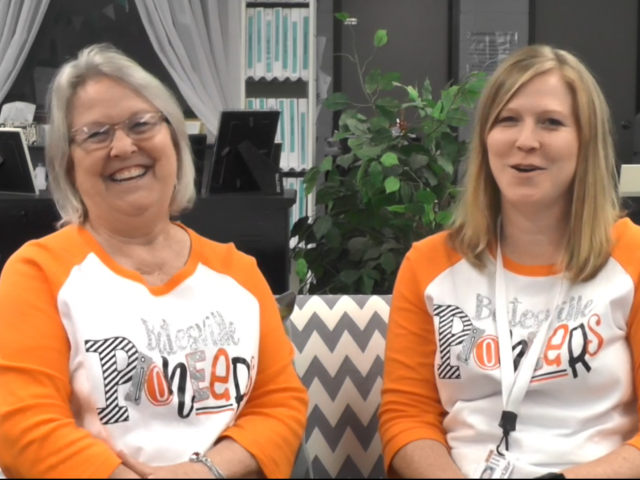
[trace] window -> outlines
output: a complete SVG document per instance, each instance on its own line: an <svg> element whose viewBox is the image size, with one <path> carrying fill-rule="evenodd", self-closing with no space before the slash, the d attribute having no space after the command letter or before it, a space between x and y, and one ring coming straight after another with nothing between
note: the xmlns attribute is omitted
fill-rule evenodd
<svg viewBox="0 0 640 480"><path fill-rule="evenodd" d="M50 0L50 4L34 42L16 79L2 103L21 101L37 104L35 121L42 122L44 118L46 91L53 74L56 69L86 46L98 43L110 43L138 62L141 66L156 76L174 92L187 117L195 117L153 47L141 20L134 0Z"/></svg>

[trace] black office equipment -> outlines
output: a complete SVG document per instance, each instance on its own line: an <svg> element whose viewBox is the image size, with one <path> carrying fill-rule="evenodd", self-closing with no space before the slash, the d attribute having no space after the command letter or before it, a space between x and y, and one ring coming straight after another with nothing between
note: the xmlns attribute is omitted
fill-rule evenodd
<svg viewBox="0 0 640 480"><path fill-rule="evenodd" d="M203 196L220 193L256 193L281 195L283 191L280 169L272 163L272 158L280 113L276 110L226 110L221 113L212 162L205 164L204 179L201 192Z"/></svg>
<svg viewBox="0 0 640 480"><path fill-rule="evenodd" d="M38 194L38 191L33 168L26 143L21 129L17 128L0 128L0 192L26 194Z"/></svg>
<svg viewBox="0 0 640 480"><path fill-rule="evenodd" d="M207 141L207 134L189 134L189 142L193 157L195 171L196 175L195 185L197 193L201 191L205 164L206 163Z"/></svg>
<svg viewBox="0 0 640 480"><path fill-rule="evenodd" d="M280 294L289 291L290 261L289 211L295 202L295 191L287 190L283 196L254 194L213 195L197 199L193 208L176 219L206 238L223 243L234 243L239 250L255 258L273 293ZM0 271L8 258L27 241L43 237L55 231L59 216L52 198L48 193L32 196L0 193Z"/></svg>

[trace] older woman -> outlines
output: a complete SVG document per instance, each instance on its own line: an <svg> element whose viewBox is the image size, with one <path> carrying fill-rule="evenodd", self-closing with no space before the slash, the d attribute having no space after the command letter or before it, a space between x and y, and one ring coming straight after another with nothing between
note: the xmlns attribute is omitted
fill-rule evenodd
<svg viewBox="0 0 640 480"><path fill-rule="evenodd" d="M486 87L478 109L463 196L451 229L416 243L403 261L394 291L389 321L380 421L380 430L387 470L405 478L528 478L638 478L640 474L640 443L638 405L640 377L640 228L621 216L616 190L616 173L608 107L595 80L580 61L567 52L546 46L529 46L502 62Z"/></svg>
<svg viewBox="0 0 640 480"><path fill-rule="evenodd" d="M305 429L307 393L293 369L293 347L286 336L275 301L254 259L224 245L203 238L170 218L190 207L194 200L194 170L182 113L172 94L155 78L119 52L105 45L87 48L60 69L52 85L47 155L52 191L65 228L45 238L26 244L7 262L0 281L0 466L8 477L152 478L289 476Z"/></svg>

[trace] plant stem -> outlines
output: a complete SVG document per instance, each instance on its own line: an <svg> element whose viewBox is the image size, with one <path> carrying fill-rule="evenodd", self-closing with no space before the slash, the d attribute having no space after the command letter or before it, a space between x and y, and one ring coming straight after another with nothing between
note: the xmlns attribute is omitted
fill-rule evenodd
<svg viewBox="0 0 640 480"><path fill-rule="evenodd" d="M358 70L358 75L361 85L363 91L365 95L371 106L372 101L371 97L367 91L364 82L362 75L362 70L357 52L355 41L355 33L353 27L354 26L350 26L350 30L352 37L352 46L354 55L353 56L355 60L356 66Z"/></svg>

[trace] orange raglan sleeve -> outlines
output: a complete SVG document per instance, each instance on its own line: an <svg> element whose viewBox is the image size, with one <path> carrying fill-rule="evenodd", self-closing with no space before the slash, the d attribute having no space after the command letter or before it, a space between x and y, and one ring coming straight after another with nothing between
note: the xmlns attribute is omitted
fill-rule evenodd
<svg viewBox="0 0 640 480"><path fill-rule="evenodd" d="M640 248L640 228L632 224L630 220L625 219L618 222L614 228L614 256L633 280L635 289L634 297L627 324L627 336L633 360L633 373L636 398L640 398ZM640 449L640 425L637 425L638 433L627 443ZM640 401L637 407L640 414Z"/></svg>
<svg viewBox="0 0 640 480"><path fill-rule="evenodd" d="M239 264L243 279L242 284L257 298L260 307L261 325L258 365L254 386L246 403L233 426L223 432L221 438L228 437L233 439L255 457L267 478L290 478L297 452L302 443L307 417L308 395L295 370L293 362L294 356L293 346L286 334L275 299L267 282L258 267L254 258L239 254L241 258Z"/></svg>
<svg viewBox="0 0 640 480"><path fill-rule="evenodd" d="M428 258L419 258L422 253L414 246L406 256L399 270L394 288L389 316L381 401L379 412L379 430L383 451L385 469L389 474L392 461L397 452L411 442L423 439L435 440L447 446L442 422L445 412L440 401L435 378L434 364L436 352L436 344L433 319L426 307L424 295L426 283L417 270L419 264L423 271L430 263Z"/></svg>
<svg viewBox="0 0 640 480"><path fill-rule="evenodd" d="M70 344L57 310L55 278L64 274L44 267L40 257L46 256L39 245L28 244L7 261L0 278L0 467L8 478L108 478L121 462L114 452L104 443L76 426L70 405L71 391L69 366Z"/></svg>

